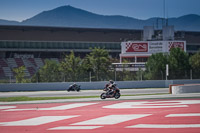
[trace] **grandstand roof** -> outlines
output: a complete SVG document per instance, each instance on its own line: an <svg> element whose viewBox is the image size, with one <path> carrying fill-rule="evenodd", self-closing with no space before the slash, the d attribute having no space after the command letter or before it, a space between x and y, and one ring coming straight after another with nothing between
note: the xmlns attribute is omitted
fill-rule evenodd
<svg viewBox="0 0 200 133"><path fill-rule="evenodd" d="M133 40L142 40L142 36L143 30L117 29L110 29L88 28L84 28L62 27L55 27L33 26L16 26L0 25L0 51L50 51L68 51L73 50L81 52L86 52L90 51L89 48L99 47L104 48L112 52L120 52L121 48L120 44L122 41ZM197 51L200 47L200 32L176 31L175 34L175 40L185 40L187 44L187 51L192 53ZM160 30L154 31L160 33Z"/></svg>
<svg viewBox="0 0 200 133"><path fill-rule="evenodd" d="M32 26L0 26L0 40L19 40L40 41L80 41L107 42L120 42L126 39L127 40L140 40L141 38L142 30L137 30L117 29L109 29L79 28L56 27Z"/></svg>

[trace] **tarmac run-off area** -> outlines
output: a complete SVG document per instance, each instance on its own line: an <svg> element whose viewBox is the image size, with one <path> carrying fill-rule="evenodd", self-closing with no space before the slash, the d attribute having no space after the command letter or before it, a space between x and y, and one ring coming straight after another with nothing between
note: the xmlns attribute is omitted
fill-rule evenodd
<svg viewBox="0 0 200 133"><path fill-rule="evenodd" d="M66 132L75 133L124 133L148 133L200 133L200 98L188 98L186 99L179 99L135 100L101 101L77 102L58 103L32 104L1 105L0 106L0 133L23 133L27 132L32 133L62 133Z"/></svg>

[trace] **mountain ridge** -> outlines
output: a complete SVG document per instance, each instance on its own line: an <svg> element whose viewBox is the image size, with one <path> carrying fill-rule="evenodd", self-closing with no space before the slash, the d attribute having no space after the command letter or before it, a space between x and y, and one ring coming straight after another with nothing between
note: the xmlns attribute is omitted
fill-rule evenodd
<svg viewBox="0 0 200 133"><path fill-rule="evenodd" d="M145 20L119 15L102 15L83 10L83 9L76 8L69 5L66 6L63 6L52 9L53 10L44 11L32 17L21 22L5 20L0 19L0 25L16 25L37 26L51 26L62 27L93 28L105 28L124 29L143 29L144 26L155 26L156 28L157 19L162 19L158 17L153 17ZM190 31L200 31L200 16L195 14L190 14L178 17L168 18L168 24L170 25L174 25L175 29L175 30ZM161 27L161 23L159 20L160 26L157 27Z"/></svg>

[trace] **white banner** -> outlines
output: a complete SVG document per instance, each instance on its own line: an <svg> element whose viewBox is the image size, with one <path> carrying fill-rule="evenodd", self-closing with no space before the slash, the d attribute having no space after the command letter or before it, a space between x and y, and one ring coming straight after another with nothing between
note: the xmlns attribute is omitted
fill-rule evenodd
<svg viewBox="0 0 200 133"><path fill-rule="evenodd" d="M172 48L176 48L178 47L185 51L186 51L186 41L130 41L128 42L122 42L121 45L121 54L147 54L162 53L169 52Z"/></svg>
<svg viewBox="0 0 200 133"><path fill-rule="evenodd" d="M159 53L163 52L165 48L164 47L164 42L162 41L152 41L147 43L149 43L149 49L148 53Z"/></svg>

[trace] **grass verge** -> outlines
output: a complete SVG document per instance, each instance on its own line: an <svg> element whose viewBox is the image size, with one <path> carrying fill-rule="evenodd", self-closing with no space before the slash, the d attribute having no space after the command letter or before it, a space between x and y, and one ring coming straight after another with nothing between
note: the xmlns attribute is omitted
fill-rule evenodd
<svg viewBox="0 0 200 133"><path fill-rule="evenodd" d="M11 102L24 101L28 101L43 100L49 100L64 99L73 99L88 98L99 98L99 96L82 96L66 97L30 97L22 96L20 97L4 97L0 98L0 102ZM135 96L150 95L164 95L169 93L159 93L157 94L143 94L127 95L121 95L124 96Z"/></svg>
<svg viewBox="0 0 200 133"><path fill-rule="evenodd" d="M43 100L49 100L64 99L73 99L88 98L96 98L100 96L85 96L71 97L28 97L22 96L20 97L4 97L0 98L0 102L9 102L24 101L28 101Z"/></svg>

